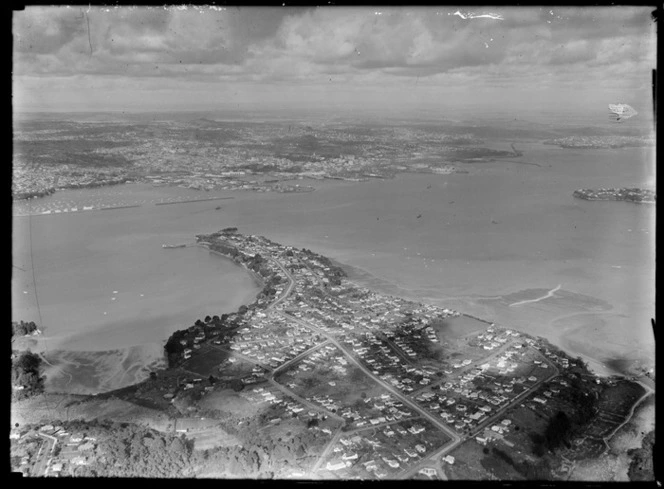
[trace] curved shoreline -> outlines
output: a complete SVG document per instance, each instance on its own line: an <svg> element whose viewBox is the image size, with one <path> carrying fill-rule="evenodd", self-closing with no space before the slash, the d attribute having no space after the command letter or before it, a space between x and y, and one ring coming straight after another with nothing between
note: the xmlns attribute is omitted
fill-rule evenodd
<svg viewBox="0 0 664 489"><path fill-rule="evenodd" d="M151 370L163 370L168 368L168 360L163 348L171 334L153 344L159 347L160 355L157 359L151 356L141 359L146 361L135 361L129 368L120 370L114 373L113 377L106 379L97 387L101 389L94 389L84 388L85 392L54 390L45 391L46 394L61 395L98 395L139 384L147 379ZM244 302L239 307L248 305L255 301L265 284L261 276L241 263L237 262L228 256L211 249L203 243L194 243L193 245L203 248L245 270L252 279L254 286L258 289L252 301ZM65 384L70 385L76 376L67 371L67 367L78 366L69 361L59 362L52 364L47 361L45 354L47 350L38 350L40 356L48 365L48 369L52 372L57 371L69 378ZM59 355L74 354L83 355L95 353L112 353L120 351L128 351L135 348L141 348L143 344L131 345L124 348L105 351L91 350L75 350L57 349L51 351ZM131 383L118 387L102 388L104 384L108 384L113 378L119 376L123 378L127 376L133 370L131 375L133 378ZM42 336L38 338L28 337L38 343L44 343L48 338ZM144 375L139 375L143 371ZM236 311L227 311L231 313Z"/></svg>
<svg viewBox="0 0 664 489"><path fill-rule="evenodd" d="M164 380L159 380L162 376L154 377L157 383L153 384L143 381L136 381L127 388L121 389L114 389L114 391L122 391L122 393L106 391L108 395L104 395L97 399L103 404L107 400L117 400L126 401L130 404L142 405L139 399L147 389L149 397L155 395L160 397L166 389L174 389L167 394L172 398L175 390L179 392L181 385L181 373L185 376L193 375L199 377L192 380L186 380L182 390L193 389L196 382L202 382L210 370L202 370L200 365L196 367L185 362L192 356L186 356L193 351L187 352L188 340L193 340L194 346L202 340L206 340L207 344L199 345L198 349L212 342L220 345L224 338L214 342L212 337L217 332L219 327L224 327L234 335L237 329L245 325L247 329L239 329L240 332L250 331L250 326L260 329L265 326L271 327L273 322L268 315L268 311L275 311L275 306L286 298L291 299L291 291L299 285L307 290L326 292L321 291L323 282L330 285L333 291L337 287L342 287L338 291L345 289L350 293L352 298L361 300L352 303L359 305L348 310L344 309L342 305L338 306L342 314L356 315L361 317L347 320L351 323L361 323L370 316L364 317L364 312L371 312L374 306L379 309L373 309L373 313L381 308L389 309L391 303L399 313L406 310L405 314L412 314L407 311L410 307L415 315L415 321L422 322L422 317L426 321L431 318L435 318L436 311L441 312L447 317L448 313L458 316L460 312L454 311L449 312L446 308L441 310L441 306L432 306L429 310L426 301L404 299L410 304L405 304L405 310L400 302L389 301L387 296L376 290L359 285L355 288L348 286L348 282L354 283L348 280L344 271L332 263L330 259L325 256L306 249L298 250L288 246L273 242L262 236L235 234L237 228L226 228L225 230L209 235L196 235L197 244L223 257L227 257L238 264L242 264L246 269L252 271L252 275L257 282L265 283L266 287L262 294L258 294L256 302L245 305L241 305L236 317L229 318L229 324L225 318L206 318L205 324L198 319L195 325L183 330L173 333L169 339L167 344L162 352L167 354L167 366L157 370L168 372L163 375ZM318 325L316 317L319 311L327 308L318 305L314 302L308 310L303 311L303 315L289 309L295 304L287 301L281 311L276 308L276 314L293 323L300 325L294 327L299 330L300 326L307 329L309 333L317 333L313 342L318 344L312 347L311 344L305 345L306 352L293 353L285 364L286 355L282 358L274 358L275 364L270 363L271 369L263 368L269 373L260 372L251 376L260 378L259 382L267 381L274 385L279 385L274 377L276 373L298 361L315 349L319 348L323 345L335 347L340 350L344 357L380 386L394 396L400 401L417 412L425 421L429 421L446 434L445 443L441 448L427 455L427 458L440 457L457 448L458 445L466 441L470 441L478 433L471 430L464 430L455 425L456 431L452 430L450 420L442 421L436 417L426 407L419 403L420 399L416 396L419 392L418 388L414 393L412 387L410 390L404 389L402 384L390 386L385 378L378 376L381 372L371 370L371 366L365 366L362 360L352 353L350 344L355 345L355 339L344 340L347 334L340 329L350 325L342 323L344 317L337 312L332 312L331 323ZM586 364L573 358L541 336L536 336L526 333L522 335L500 326L493 328L494 324L471 315L462 313L461 315L485 322L491 326L485 330L492 334L496 332L495 341L502 343L509 342L503 347L510 350L512 346L525 349L522 356L515 360L529 364L533 358L529 355L533 353L540 355L533 350L539 350L542 355L546 355L549 359L542 357L542 361L534 361L536 365L544 362L543 368L551 368L548 372L537 373L538 377L534 379L529 376L528 380L535 383L524 387L526 391L520 391L512 395L507 395L502 401L493 399L485 401L495 405L508 401L506 405L496 410L490 417L506 415L504 409L510 409L520 402L525 402L525 398L535 394L537 389L543 382L547 382L558 376L562 375L572 381L575 376L583 381L600 384L599 376L589 371ZM170 411L166 402L159 399L162 404L148 404L148 406L158 406L154 408L159 415L165 413L178 415L182 414L187 415L184 409L190 410L194 409L197 415L208 417L208 413L201 410L200 406L196 403L200 398L193 397L185 402L186 395L178 398L180 403L175 405L176 411ZM645 386L645 393L637 402L633 403L629 412L625 416L624 422L617 424L612 431L602 438L605 444L611 440L618 431L631 421L638 407L648 396L652 391ZM253 363L260 368L262 361L262 357L255 357L249 352L242 350L244 342L256 342L255 338L240 337L240 342L230 346L231 350L241 350L241 354L236 354L240 359ZM127 375L137 378L133 369L140 367L137 362L129 363L123 361L119 368L113 368L114 375L123 377ZM388 318L384 323L369 327L366 329L377 329L378 334L382 333L387 334L391 325L397 328L401 323L397 318ZM229 385L235 390L235 385L238 381L247 384L252 384L255 379L245 378L239 379L239 376L245 376L247 372L240 372L236 378L231 377L230 383L221 384L221 387L228 389ZM216 368L224 365L219 363L225 361L227 355L221 359L216 356L206 368ZM485 353L483 357L475 358L476 366L481 362L493 357L501 352L501 346L498 351L491 354ZM427 372L430 377L436 375L443 377L443 366L436 365L433 371ZM308 404L282 386L280 388L284 393L305 404ZM271 332L277 338L284 334L277 320L277 329ZM282 286L273 291L270 287L274 284L289 284L284 293ZM211 419L217 419L226 415L222 412L210 414ZM405 367L397 367L406 369L398 371L398 375L404 374L404 379L408 377L405 373L410 371ZM221 238L221 234L234 234L234 238ZM328 454L330 450L326 450L319 459L320 463ZM573 368L567 376L562 372L569 367ZM208 354L210 350L201 350L200 354L204 356ZM293 300L298 301L303 300L296 293ZM464 361L464 365L469 365L474 361L469 359ZM626 379L627 383L636 383L634 378ZM366 334L366 331L358 330L355 335ZM362 304L365 295L369 296L366 304ZM465 338L470 328L463 328ZM522 339L508 339L511 334ZM217 381L210 375L210 383L213 384ZM270 349L265 350L258 348L262 353L269 353ZM314 472L321 466L318 462L314 467ZM483 345L469 343L470 346L477 347ZM446 379L442 378L438 383L439 387ZM195 393L202 393L200 385ZM205 391L214 388L210 386L205 386ZM484 339L484 334L478 335L478 339ZM490 348L484 349L492 349L497 346L492 343ZM269 261L269 266L264 267L260 264L265 264ZM371 322L380 323L378 320L370 319ZM203 356L197 360L191 362L203 361ZM561 385L566 386L569 384L561 381ZM365 430L374 430L369 425ZM335 386L335 382L329 382L330 386ZM605 382L603 387L596 389L603 389L607 387ZM480 424L477 429L486 428ZM317 405L313 405L312 409L318 409ZM495 382L495 385L501 386L500 382ZM294 385L289 384L290 388L295 389ZM441 370L435 375L435 369ZM528 373L519 372L524 374L523 380ZM450 380L459 380L458 376ZM167 395L163 395L164 399L168 399ZM594 438L591 431L589 437ZM404 357L407 365L409 360ZM274 346L268 341L268 346ZM581 388L572 386L575 390ZM426 363L418 364L423 367ZM257 346L251 348L256 351ZM506 370L499 373L506 374ZM254 389L256 393L261 389ZM486 340L491 341L493 336ZM463 396L469 395L467 391ZM486 327L481 327L482 332ZM266 345L261 343L261 348ZM345 296L341 292L339 296ZM516 364L510 368L516 368ZM459 368L456 364L453 368ZM320 381L319 377L314 381ZM93 397L88 395L87 399ZM495 376L488 376L495 379ZM282 343L280 339L277 343ZM460 387L464 382L460 382ZM595 389L595 393L600 392ZM406 413L408 417L411 413ZM201 416L201 420L206 419ZM266 419L261 418L261 422ZM621 409L625 411L626 407ZM353 431L362 431L358 429ZM262 426L259 431L263 430ZM202 337L198 336L202 333ZM449 374L452 372L444 372ZM616 385L610 382L611 385ZM429 312L422 312L424 310Z"/></svg>
<svg viewBox="0 0 664 489"><path fill-rule="evenodd" d="M417 298L409 294L407 290L396 284L375 276L366 269L344 263L331 259L333 263L343 268L348 274L347 280L356 285L373 290L382 294L394 296L409 300L414 300L423 302L423 298ZM616 375L624 375L629 376L633 374L613 369L604 363L607 358L599 352L595 357L586 352L575 348L560 335L556 330L552 330L554 334L543 336L563 351L575 357L580 357L586 362L593 373L601 377L610 377ZM563 317L582 315L605 314L613 314L615 311L599 311L595 312L576 312L561 316L550 321L552 322ZM462 302L472 296L450 296L448 297L435 298L436 302L447 300L458 300ZM489 324L494 322L463 311L460 307L459 311L462 315L471 317ZM545 297L552 297L558 289L562 288L562 284L549 291ZM524 301L508 305L511 306L525 302L535 302L545 298L541 297L537 299ZM525 333L530 333L515 326L509 326ZM503 296L495 296L499 298Z"/></svg>
<svg viewBox="0 0 664 489"><path fill-rule="evenodd" d="M206 249L211 253L221 257L227 260L244 269L253 279L255 284L260 288L265 287L265 282L263 278L257 273L247 267L243 263L239 263L234 260L228 256L222 253L215 250L210 249L209 245L202 243L195 243L195 245ZM242 304L246 306L249 304ZM256 297L259 295L257 293Z"/></svg>

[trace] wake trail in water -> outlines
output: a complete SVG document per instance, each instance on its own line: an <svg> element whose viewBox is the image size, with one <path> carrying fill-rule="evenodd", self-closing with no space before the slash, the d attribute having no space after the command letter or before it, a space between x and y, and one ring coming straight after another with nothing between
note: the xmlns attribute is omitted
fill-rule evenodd
<svg viewBox="0 0 664 489"><path fill-rule="evenodd" d="M545 295L541 297L535 299L529 300L525 300L513 303L508 306L510 307L520 305L528 303L534 303L552 297L562 286L560 283L556 288L552 289Z"/></svg>

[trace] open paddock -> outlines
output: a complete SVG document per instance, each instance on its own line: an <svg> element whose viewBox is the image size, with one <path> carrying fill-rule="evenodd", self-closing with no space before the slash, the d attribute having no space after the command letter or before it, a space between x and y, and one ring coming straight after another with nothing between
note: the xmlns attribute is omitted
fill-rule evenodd
<svg viewBox="0 0 664 489"><path fill-rule="evenodd" d="M457 340L468 337L470 335L478 333L487 329L488 324L466 315L450 316L431 324L440 342L446 342L452 340Z"/></svg>
<svg viewBox="0 0 664 489"><path fill-rule="evenodd" d="M329 358L322 362L317 359L310 363L301 361L291 366L285 371L279 373L275 380L290 389L296 394L305 398L310 398L314 396L327 396L343 405L352 404L361 398L362 391L369 396L377 387L382 391L378 385L358 368L349 363L342 365ZM305 367L306 371L300 369L301 365Z"/></svg>
<svg viewBox="0 0 664 489"><path fill-rule="evenodd" d="M227 351L220 349L208 347L206 351L200 351L203 349L193 353L191 358L185 361L182 367L187 370L198 374L205 377L219 374L219 367L228 359L230 355Z"/></svg>
<svg viewBox="0 0 664 489"><path fill-rule="evenodd" d="M212 449L216 447L233 446L240 444L240 441L234 436L227 433L226 431L219 427L211 427L203 429L197 429L186 433L186 437L189 439L194 440L194 448L197 450L201 450Z"/></svg>
<svg viewBox="0 0 664 489"><path fill-rule="evenodd" d="M451 454L455 459L454 464L449 464L441 459L439 463L446 474L449 480L486 480L489 473L493 478L503 480L521 480L524 478L515 469L502 459L493 454L491 447L484 447L478 444L474 439L470 439L458 446ZM505 445L497 444L502 450Z"/></svg>
<svg viewBox="0 0 664 489"><path fill-rule="evenodd" d="M204 396L199 403L200 408L204 410L216 410L230 413L237 416L251 416L256 414L260 408L260 404L255 402L251 402L244 397L231 389L224 389L222 390L216 390Z"/></svg>

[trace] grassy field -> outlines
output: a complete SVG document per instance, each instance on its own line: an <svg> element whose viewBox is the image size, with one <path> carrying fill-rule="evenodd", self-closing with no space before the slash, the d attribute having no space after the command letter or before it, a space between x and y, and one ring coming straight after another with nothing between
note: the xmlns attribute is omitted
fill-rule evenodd
<svg viewBox="0 0 664 489"><path fill-rule="evenodd" d="M460 445L454 450L450 454L455 457L455 463L451 465L445 462L440 462L449 480L487 480L487 473L481 462L485 456L482 451L482 447L474 440L468 440Z"/></svg>
<svg viewBox="0 0 664 489"><path fill-rule="evenodd" d="M486 323L467 316L462 315L457 317L448 317L443 320L432 325L440 342L443 342L451 340L457 340L473 333L478 333L485 330L488 326Z"/></svg>
<svg viewBox="0 0 664 489"><path fill-rule="evenodd" d="M102 419L111 419L115 421L146 424L155 429L162 431L166 431L170 422L167 415L160 411L139 406L133 403L118 399L103 399L89 398L83 399L77 396L65 395L51 395L47 394L12 404L11 409L11 423L27 424L52 422L55 414L57 419L70 420L79 419L83 420ZM69 401L82 401L72 404L67 408Z"/></svg>
<svg viewBox="0 0 664 489"><path fill-rule="evenodd" d="M227 433L226 431L219 427L210 427L208 428L196 429L186 433L186 438L194 440L194 448L197 450L201 450L212 449L221 446L234 446L240 444L238 438Z"/></svg>
<svg viewBox="0 0 664 489"><path fill-rule="evenodd" d="M341 364L338 359L343 357L337 349L319 351L320 356L312 356L313 363L298 362L285 371L280 373L276 379L281 384L289 387L296 394L303 397L328 396L344 405L352 404L361 398L361 392L370 395L377 387L382 390L373 380L352 364ZM300 366L309 369L304 371Z"/></svg>
<svg viewBox="0 0 664 489"><path fill-rule="evenodd" d="M217 410L230 413L234 415L243 416L254 416L260 409L260 405L249 401L231 389L225 389L221 390L216 390L204 396L199 403L201 409Z"/></svg>
<svg viewBox="0 0 664 489"><path fill-rule="evenodd" d="M513 444L519 450L526 455L532 456L533 444L531 438L531 434L536 433L543 434L546 427L548 419L537 412L525 407L519 407L515 409L511 410L505 418L512 421L512 428L505 439Z"/></svg>
<svg viewBox="0 0 664 489"><path fill-rule="evenodd" d="M218 349L209 347L208 351L202 352L198 352L185 362L182 367L190 371L197 373L203 377L207 377L210 375L219 375L219 366L221 366L230 355L228 352Z"/></svg>

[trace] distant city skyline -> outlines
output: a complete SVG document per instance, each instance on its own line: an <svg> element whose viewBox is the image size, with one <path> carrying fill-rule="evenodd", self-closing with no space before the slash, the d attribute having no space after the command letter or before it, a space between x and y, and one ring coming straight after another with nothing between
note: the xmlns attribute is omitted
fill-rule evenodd
<svg viewBox="0 0 664 489"><path fill-rule="evenodd" d="M656 35L650 7L586 7L582 8L518 7L309 8L227 7L31 7L13 13L13 111L175 111L254 107L265 109L302 108L376 111L459 110L463 108L496 111L605 111L608 103L628 103L646 118L652 111L652 71L656 66Z"/></svg>

